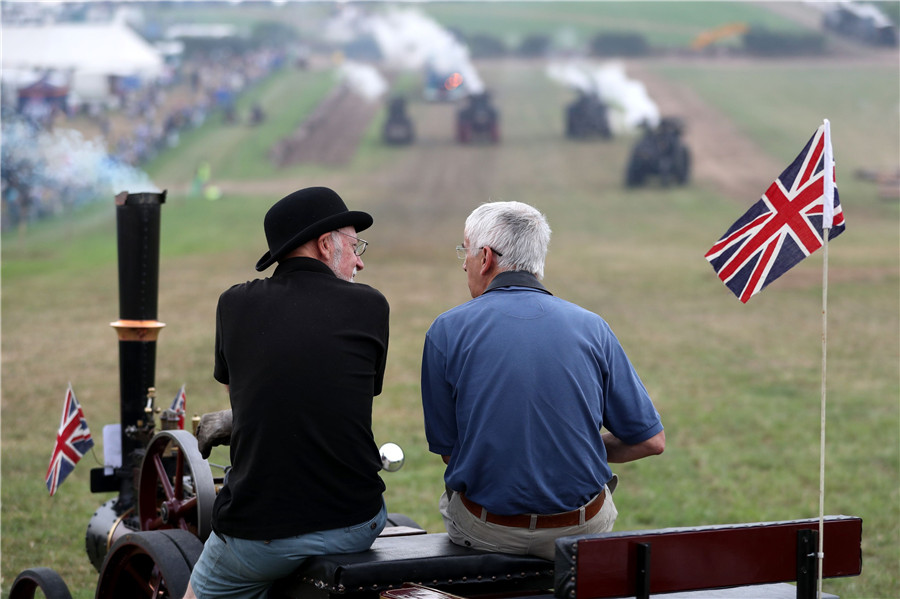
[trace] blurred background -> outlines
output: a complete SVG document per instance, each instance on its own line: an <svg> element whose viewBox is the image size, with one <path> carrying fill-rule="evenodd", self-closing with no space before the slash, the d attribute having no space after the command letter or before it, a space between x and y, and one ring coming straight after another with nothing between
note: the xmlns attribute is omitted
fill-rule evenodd
<svg viewBox="0 0 900 599"><path fill-rule="evenodd" d="M436 315L469 298L455 250L468 212L486 200L524 200L547 214L553 233L544 282L552 292L602 315L616 332L650 391L667 427L668 446L664 456L620 467L618 530L817 517L823 261L816 253L743 306L718 280L703 255L796 156L824 118L831 121L837 181L848 230L830 245L826 512L864 518L863 576L826 582L825 590L849 598L900 596L900 75L899 2L195 2L2 2L2 38L2 215L2 591L27 566L53 566L77 597L91 597L99 574L85 554L85 530L93 512L112 495L90 492L89 471L104 464L102 428L118 421L119 385L115 334L108 325L117 317L116 193L167 190L162 210L159 315L156 384L161 408L185 385L188 415L225 409L228 397L211 373L217 295L233 284L260 276L252 268L266 248L261 219L272 202L303 186L326 185L375 218L359 282L379 288L392 304L391 343L384 393L376 400L375 440L401 444L408 458L402 471L385 475L389 511L405 513L433 533L444 530L437 511L443 465L425 446L418 381L423 335ZM67 384L72 383L96 443L52 498L43 481ZM220 447L209 461L227 465L228 450Z"/></svg>

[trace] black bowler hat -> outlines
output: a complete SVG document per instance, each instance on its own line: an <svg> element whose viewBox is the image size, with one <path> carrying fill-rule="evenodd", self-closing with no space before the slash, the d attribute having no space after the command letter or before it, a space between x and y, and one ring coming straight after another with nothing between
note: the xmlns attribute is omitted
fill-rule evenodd
<svg viewBox="0 0 900 599"><path fill-rule="evenodd" d="M357 211L349 211L340 196L331 189L324 187L311 187L296 191L280 200L269 209L263 222L269 250L261 257L256 266L256 271L262 271L291 251L308 241L322 234L348 226L353 226L357 232L372 226L373 219L368 213Z"/></svg>

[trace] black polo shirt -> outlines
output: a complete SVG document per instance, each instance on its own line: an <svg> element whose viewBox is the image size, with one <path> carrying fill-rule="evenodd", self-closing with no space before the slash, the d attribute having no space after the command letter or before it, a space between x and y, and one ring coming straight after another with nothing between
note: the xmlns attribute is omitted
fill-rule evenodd
<svg viewBox="0 0 900 599"><path fill-rule="evenodd" d="M381 509L384 485L379 475L381 463L371 428L373 396L381 393L388 345L389 304L382 294L370 286L341 280L321 261L303 257L282 260L271 277L233 286L221 295L218 302L214 377L229 386L234 423L230 449L232 466L227 483L214 500L213 527L218 532L246 539L281 538L357 524L374 516Z"/></svg>

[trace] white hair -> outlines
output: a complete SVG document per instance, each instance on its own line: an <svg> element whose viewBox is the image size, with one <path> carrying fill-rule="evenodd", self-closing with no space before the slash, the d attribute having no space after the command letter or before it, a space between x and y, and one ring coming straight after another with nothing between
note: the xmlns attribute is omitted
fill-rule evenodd
<svg viewBox="0 0 900 599"><path fill-rule="evenodd" d="M550 240L551 230L545 216L532 206L516 201L485 203L474 210L466 220L464 230L471 251L489 246L495 253L503 254L498 257L498 266L503 270L524 270L534 275L539 279L543 278L544 263Z"/></svg>

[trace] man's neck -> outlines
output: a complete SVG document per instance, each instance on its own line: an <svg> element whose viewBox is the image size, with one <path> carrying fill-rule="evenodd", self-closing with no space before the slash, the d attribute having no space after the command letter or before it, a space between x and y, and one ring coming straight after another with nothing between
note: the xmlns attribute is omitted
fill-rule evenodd
<svg viewBox="0 0 900 599"><path fill-rule="evenodd" d="M499 288L516 286L517 287L529 287L550 294L550 293L540 282L536 276L532 273L525 271L517 270L519 271L501 271L495 275L482 293L486 293Z"/></svg>

